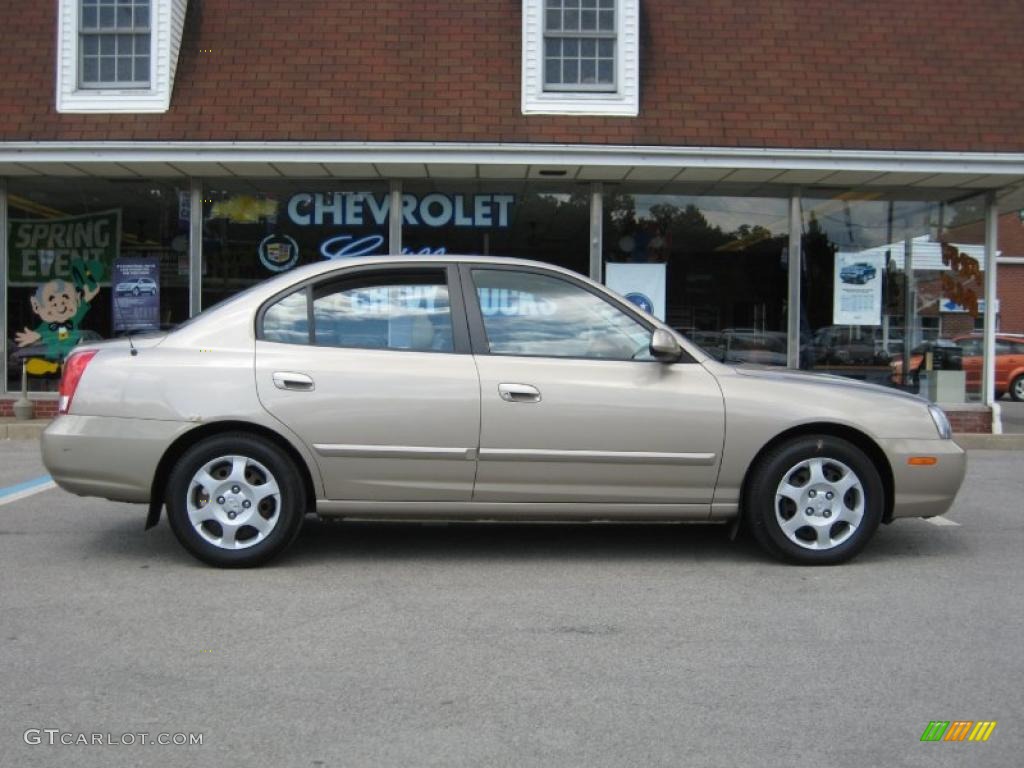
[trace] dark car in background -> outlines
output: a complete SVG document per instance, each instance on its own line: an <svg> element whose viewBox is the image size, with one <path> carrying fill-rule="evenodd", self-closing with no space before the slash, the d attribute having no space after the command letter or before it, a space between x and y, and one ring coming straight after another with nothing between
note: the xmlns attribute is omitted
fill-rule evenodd
<svg viewBox="0 0 1024 768"><path fill-rule="evenodd" d="M877 269L871 264L864 262L858 262L853 264L849 264L843 267L840 272L840 280L845 283L850 284L863 284L875 278L877 274Z"/></svg>

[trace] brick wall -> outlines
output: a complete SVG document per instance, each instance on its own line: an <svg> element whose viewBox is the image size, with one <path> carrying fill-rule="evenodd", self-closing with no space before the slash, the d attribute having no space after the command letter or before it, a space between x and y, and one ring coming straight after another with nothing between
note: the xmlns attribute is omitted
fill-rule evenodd
<svg viewBox="0 0 1024 768"><path fill-rule="evenodd" d="M57 415L58 402L54 399L46 400L32 400L34 411L34 417L41 419L51 419ZM0 399L0 418L9 418L14 416L13 405L17 398L7 398L5 399Z"/></svg>
<svg viewBox="0 0 1024 768"><path fill-rule="evenodd" d="M943 408L951 424L954 433L975 433L990 434L992 430L992 412L988 407L978 406L966 406L960 410L953 406L944 406Z"/></svg>
<svg viewBox="0 0 1024 768"><path fill-rule="evenodd" d="M1024 103L1018 91L1024 68L1024 4L997 0L861 0L855 3L830 0L644 0L641 4L641 115L637 118L522 116L520 108L521 4L514 0L376 0L304 0L256 4L243 0L191 2L170 111L161 115L59 115L54 110L56 2L19 3L0 26L0 141L183 140L525 142L606 143L610 144L983 151L1024 151Z"/></svg>

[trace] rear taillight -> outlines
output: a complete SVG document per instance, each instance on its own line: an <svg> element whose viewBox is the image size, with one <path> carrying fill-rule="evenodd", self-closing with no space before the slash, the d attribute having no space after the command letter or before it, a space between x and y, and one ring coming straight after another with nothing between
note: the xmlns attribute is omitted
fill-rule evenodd
<svg viewBox="0 0 1024 768"><path fill-rule="evenodd" d="M98 349L74 353L65 360L63 371L59 386L59 397L58 414L65 414L69 412L72 400L85 369L93 357L97 354Z"/></svg>

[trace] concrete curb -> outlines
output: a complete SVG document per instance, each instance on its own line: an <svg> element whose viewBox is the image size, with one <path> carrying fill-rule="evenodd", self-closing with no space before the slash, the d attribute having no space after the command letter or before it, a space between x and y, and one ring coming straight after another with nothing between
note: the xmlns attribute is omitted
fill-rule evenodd
<svg viewBox="0 0 1024 768"><path fill-rule="evenodd" d="M38 440L45 428L50 423L50 419L36 419L23 421L7 418L0 418L0 439L21 440Z"/></svg>
<svg viewBox="0 0 1024 768"><path fill-rule="evenodd" d="M997 435L989 434L956 433L953 438L964 450L1024 450L1024 434L1003 434Z"/></svg>

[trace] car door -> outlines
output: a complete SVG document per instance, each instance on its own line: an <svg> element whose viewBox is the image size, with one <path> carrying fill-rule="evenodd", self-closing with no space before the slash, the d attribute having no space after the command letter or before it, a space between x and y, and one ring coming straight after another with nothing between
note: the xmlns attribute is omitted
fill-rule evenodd
<svg viewBox="0 0 1024 768"><path fill-rule="evenodd" d="M314 280L268 302L258 317L255 365L258 393L264 408L302 438L319 463L328 500L423 501L466 501L471 497L479 432L479 383L470 349L457 271L448 265L402 265L348 269Z"/></svg>
<svg viewBox="0 0 1024 768"><path fill-rule="evenodd" d="M711 504L723 447L724 427L723 397L713 376L689 358L671 365L654 361L648 352L653 325L639 314L587 284L570 277L520 266L461 266L473 346L481 384L481 438L474 500L484 502L575 502L636 504L638 516L644 503Z"/></svg>

